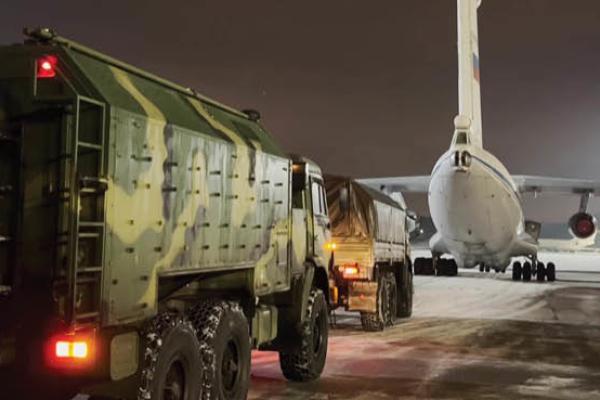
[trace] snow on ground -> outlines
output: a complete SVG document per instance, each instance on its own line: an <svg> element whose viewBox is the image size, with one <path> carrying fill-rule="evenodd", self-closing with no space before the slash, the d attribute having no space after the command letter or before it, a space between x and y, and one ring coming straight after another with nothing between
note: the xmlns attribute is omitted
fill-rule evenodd
<svg viewBox="0 0 600 400"><path fill-rule="evenodd" d="M481 273L477 270L461 270L458 277L415 277L414 316L383 332L377 333L363 333L357 314L336 312L336 326L331 332L327 365L321 380L306 384L291 384L283 379L279 370L277 353L254 353L250 399L444 399L574 399L583 400L600 398L600 272L600 253L582 255L546 253L540 255L542 262L553 261L557 264L559 282L552 283L512 282L510 274Z"/></svg>

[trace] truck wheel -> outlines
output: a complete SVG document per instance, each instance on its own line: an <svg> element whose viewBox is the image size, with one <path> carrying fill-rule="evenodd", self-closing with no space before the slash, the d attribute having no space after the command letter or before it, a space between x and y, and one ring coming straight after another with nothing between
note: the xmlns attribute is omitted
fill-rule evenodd
<svg viewBox="0 0 600 400"><path fill-rule="evenodd" d="M246 399L249 387L251 354L248 320L238 303L225 301L209 301L193 308L190 312L200 343L206 349L203 353L206 368L202 380L204 396L207 398L223 400L241 400Z"/></svg>
<svg viewBox="0 0 600 400"><path fill-rule="evenodd" d="M201 378L203 369L203 365L200 347L195 330L191 323L183 317L172 314L163 314L156 317L149 325L145 332L145 349L143 355L143 368L141 374L141 381L138 396L138 400L185 400L198 399L202 391Z"/></svg>
<svg viewBox="0 0 600 400"><path fill-rule="evenodd" d="M320 376L324 368L327 353L328 335L328 311L324 295L322 291L318 289L313 289L310 294L305 315L305 319L300 328L300 342L298 347L292 351L286 350L279 353L280 366L284 376L289 380L299 382L305 382L314 380Z"/></svg>
<svg viewBox="0 0 600 400"><path fill-rule="evenodd" d="M397 288L394 276L392 273L386 273L381 276L378 287L377 296L377 303L378 311L374 313L366 312L361 312L361 322L362 326L365 331L381 331L387 326L392 326L397 312L398 297L397 294Z"/></svg>
<svg viewBox="0 0 600 400"><path fill-rule="evenodd" d="M407 265L400 288L399 293L398 313L398 317L403 318L407 318L412 315L413 297L414 290L413 283L413 275L410 270L410 266Z"/></svg>

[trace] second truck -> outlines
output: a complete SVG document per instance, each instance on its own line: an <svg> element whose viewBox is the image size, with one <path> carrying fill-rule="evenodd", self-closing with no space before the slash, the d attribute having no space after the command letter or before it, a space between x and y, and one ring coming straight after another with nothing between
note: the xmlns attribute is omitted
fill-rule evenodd
<svg viewBox="0 0 600 400"><path fill-rule="evenodd" d="M334 305L350 311L360 312L362 327L368 331L378 331L392 325L396 318L404 318L412 315L413 283L409 236L412 229L415 225L415 220L400 196L393 198L349 178L328 175L325 179L331 224L332 238L329 247L334 251L334 267L332 273L334 281Z"/></svg>

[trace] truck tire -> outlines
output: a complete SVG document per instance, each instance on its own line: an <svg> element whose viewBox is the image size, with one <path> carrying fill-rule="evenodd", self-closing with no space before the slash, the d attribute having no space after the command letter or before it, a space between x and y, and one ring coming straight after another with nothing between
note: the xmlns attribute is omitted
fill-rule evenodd
<svg viewBox="0 0 600 400"><path fill-rule="evenodd" d="M203 394L203 399L233 400L241 400L246 399L250 381L250 371L251 355L249 325L246 317L239 304L234 302L213 300L201 304L193 308L190 312L190 317L194 324L201 345L205 349L203 354L206 367L202 378Z"/></svg>
<svg viewBox="0 0 600 400"><path fill-rule="evenodd" d="M378 311L374 313L365 312L361 312L361 322L362 326L365 331L381 331L387 326L393 326L397 314L398 296L398 292L395 278L393 273L383 273L378 284L377 305Z"/></svg>
<svg viewBox="0 0 600 400"><path fill-rule="evenodd" d="M280 366L284 376L289 380L299 382L307 382L317 379L321 374L324 368L327 354L328 334L328 313L326 301L323 292L319 289L312 289L308 299L308 302L305 314L305 319L300 328L300 343L298 347L292 351L286 350L279 353Z"/></svg>
<svg viewBox="0 0 600 400"><path fill-rule="evenodd" d="M407 318L412 315L413 301L414 288L413 283L413 275L409 264L406 264L406 267L403 272L403 276L401 284L399 288L398 299L398 312L397 316L400 318Z"/></svg>
<svg viewBox="0 0 600 400"><path fill-rule="evenodd" d="M203 366L200 345L197 338L195 329L189 321L183 317L175 314L165 313L154 318L143 333L145 345L143 356L143 364L138 395L138 400L182 400L199 399L202 389L201 381Z"/></svg>

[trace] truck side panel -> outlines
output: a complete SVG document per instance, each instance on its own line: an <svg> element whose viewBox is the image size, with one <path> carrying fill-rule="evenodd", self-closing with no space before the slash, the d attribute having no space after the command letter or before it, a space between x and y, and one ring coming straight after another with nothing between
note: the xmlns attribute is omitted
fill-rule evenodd
<svg viewBox="0 0 600 400"><path fill-rule="evenodd" d="M253 275L254 285L249 289L260 295L289 288L289 277L287 253L289 214L289 161L245 146L238 146L152 118L145 118L124 110L114 109L111 140L115 155L109 170L111 177L107 197L108 201L107 222L111 228L107 241L107 265L111 268L104 286L108 310L108 324L143 318L156 312L158 283L159 276L196 273L258 266ZM250 171L249 159L254 166Z"/></svg>

